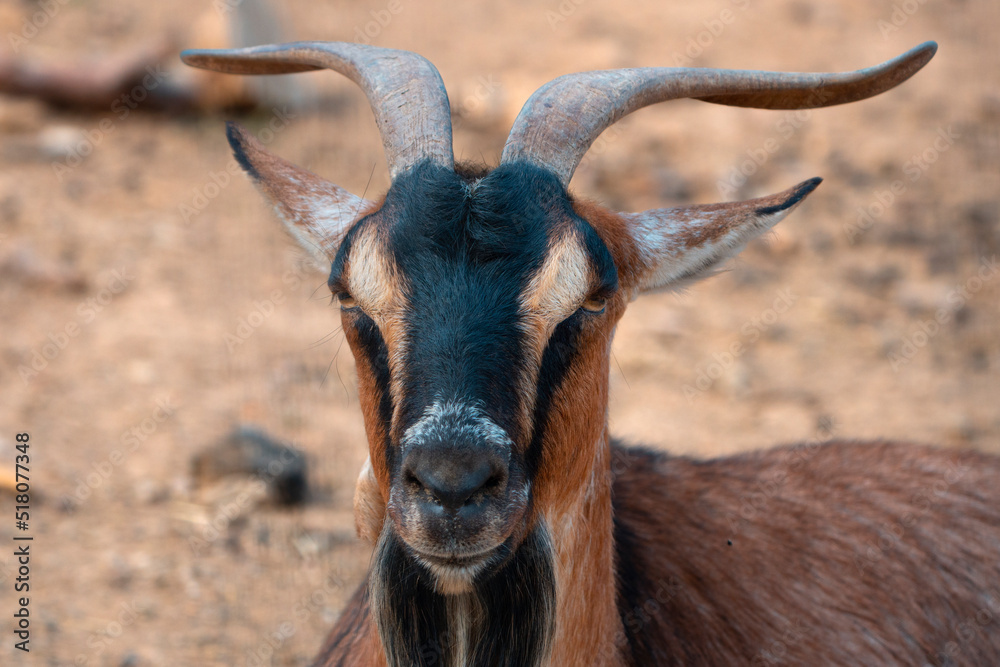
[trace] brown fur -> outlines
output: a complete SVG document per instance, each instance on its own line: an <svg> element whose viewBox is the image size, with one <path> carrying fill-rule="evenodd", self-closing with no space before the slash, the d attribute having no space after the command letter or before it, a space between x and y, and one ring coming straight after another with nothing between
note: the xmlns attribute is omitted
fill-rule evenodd
<svg viewBox="0 0 1000 667"><path fill-rule="evenodd" d="M356 591L343 611L339 620L326 639L324 648L314 661L314 665L345 667L386 667L386 662L384 654L380 647L370 612L367 585L362 585Z"/></svg>
<svg viewBox="0 0 1000 667"><path fill-rule="evenodd" d="M615 602L610 463L606 445L606 421L609 342L602 331L582 343L579 358L559 391L550 420L549 439L542 445L546 454L536 480L535 503L551 530L556 556L557 619L552 665L615 664L617 651L611 643L620 625ZM607 660L595 661L594 656L604 656Z"/></svg>
<svg viewBox="0 0 1000 667"><path fill-rule="evenodd" d="M379 493L381 497L368 500L367 504L384 507L387 499L385 494L389 486L390 474L386 463L385 448L387 425L383 423L378 409L382 396L375 376L375 372L364 355L355 355L356 363L356 372L358 377L359 401L363 416L363 421L369 446L369 458L377 484L367 484L366 488ZM360 345L357 330L345 324L344 329L345 337L352 349L358 349ZM377 535L382 526L373 527L372 535ZM358 498L356 490L355 504L367 502ZM361 532L361 521L355 517ZM367 521L363 525L370 525L375 522Z"/></svg>
<svg viewBox="0 0 1000 667"><path fill-rule="evenodd" d="M640 549L628 567L643 576L648 597L663 588L667 594L632 617L656 652L655 664L999 664L1000 637L1000 460L972 451L939 450L907 444L840 442L792 449L784 448L704 462L639 453L626 458L615 484L616 519L634 533Z"/></svg>

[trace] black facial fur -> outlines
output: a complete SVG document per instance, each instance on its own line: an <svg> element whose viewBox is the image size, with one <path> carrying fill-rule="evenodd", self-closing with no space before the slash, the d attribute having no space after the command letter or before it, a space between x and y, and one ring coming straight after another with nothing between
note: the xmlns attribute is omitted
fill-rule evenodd
<svg viewBox="0 0 1000 667"><path fill-rule="evenodd" d="M395 220L391 245L408 287L410 313L405 324L407 339L412 342L406 363L405 393L400 426L404 428L419 419L424 409L438 399L481 405L488 416L516 440L524 437L515 418L519 398L511 389L511 379L523 373L523 338L517 325L520 307L519 296L547 256L549 220L565 216L569 206L568 196L556 180L544 171L525 166L518 168L501 167L478 182L468 183L453 173L428 168L396 181L383 210Z"/></svg>
<svg viewBox="0 0 1000 667"><path fill-rule="evenodd" d="M388 349L375 322L365 315L360 313L357 317L356 327L362 352L371 365L380 394L378 409L379 418L383 424L387 425L391 423L393 408L390 390L390 375L388 359ZM390 458L389 465L393 463L394 450L386 441L385 450ZM389 440L390 435L387 428L385 438Z"/></svg>

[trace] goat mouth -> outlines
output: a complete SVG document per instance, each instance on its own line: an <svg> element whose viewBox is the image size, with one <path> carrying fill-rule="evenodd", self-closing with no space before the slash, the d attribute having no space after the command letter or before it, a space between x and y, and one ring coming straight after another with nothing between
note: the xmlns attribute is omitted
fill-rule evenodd
<svg viewBox="0 0 1000 667"><path fill-rule="evenodd" d="M444 595L455 595L470 592L477 577L486 569L493 558L495 548L487 551L474 554L449 554L445 555L429 554L414 550L413 554L417 561L426 568L434 578L436 591Z"/></svg>
<svg viewBox="0 0 1000 667"><path fill-rule="evenodd" d="M489 549L481 552L469 554L456 553L436 554L414 549L414 554L419 560L431 565L441 568L467 568L476 566L485 562L496 549Z"/></svg>

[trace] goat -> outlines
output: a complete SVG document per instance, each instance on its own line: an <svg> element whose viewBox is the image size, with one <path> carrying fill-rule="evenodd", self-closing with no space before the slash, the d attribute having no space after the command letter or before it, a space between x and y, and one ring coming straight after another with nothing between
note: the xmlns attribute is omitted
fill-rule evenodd
<svg viewBox="0 0 1000 667"><path fill-rule="evenodd" d="M702 69L645 68L581 73L557 78L534 93L517 116L496 168L455 165L448 100L439 73L428 61L412 53L345 43L305 42L237 50L184 52L187 64L230 73L272 74L329 68L348 76L365 91L380 128L392 181L383 199L368 201L266 152L244 129L230 123L227 134L236 158L297 239L331 268L328 286L339 301L343 328L355 358L370 455L355 489L358 534L375 545L371 568L316 657L316 665L425 665L908 664L1000 664L1000 457L898 443L829 442L701 461L629 447L610 439L607 426L610 342L628 302L641 293L684 285L717 271L720 264L795 209L821 181L815 177L775 195L740 202L616 213L568 194L567 185L588 147L613 122L644 105L684 97L725 105L773 109L815 108L860 100L897 86L928 62L937 48L931 41L879 66L844 74L802 74ZM733 525L741 504L765 482L771 490L767 517Z"/></svg>

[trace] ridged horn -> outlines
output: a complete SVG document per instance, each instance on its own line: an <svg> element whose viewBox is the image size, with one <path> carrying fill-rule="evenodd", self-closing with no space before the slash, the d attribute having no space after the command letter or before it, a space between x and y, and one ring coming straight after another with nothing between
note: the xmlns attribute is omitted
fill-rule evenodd
<svg viewBox="0 0 1000 667"><path fill-rule="evenodd" d="M418 162L429 160L449 169L454 167L450 110L447 95L438 70L426 59L412 52L341 42L297 42L238 49L214 50L185 50L180 57L189 66L229 73L269 75L331 69L353 80L366 94L380 131L390 174L393 178Z"/></svg>
<svg viewBox="0 0 1000 667"><path fill-rule="evenodd" d="M526 161L554 172L565 187L594 140L608 127L628 114L651 104L682 98L693 98L717 104L768 109L799 109L825 107L865 99L895 87L921 69L933 56L937 48L935 42L927 42L898 57L876 66L848 73L788 73L697 68L640 68L584 72L560 77L543 86L530 97L516 118L502 154L501 162Z"/></svg>

